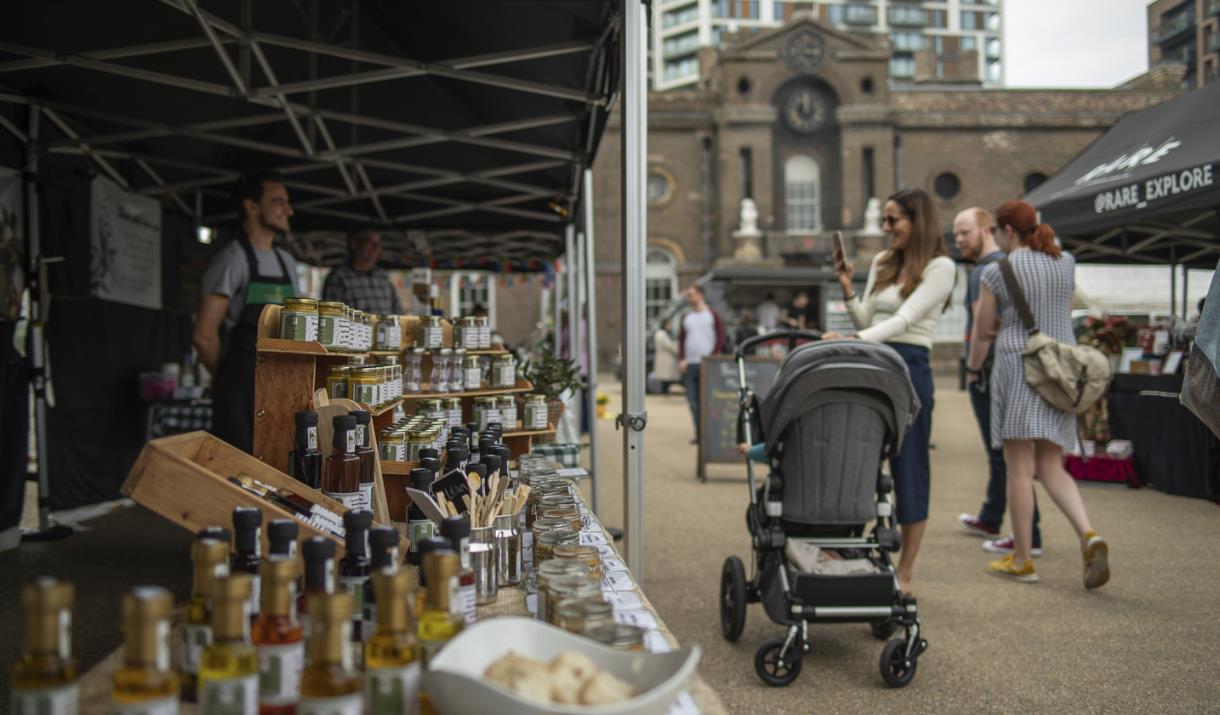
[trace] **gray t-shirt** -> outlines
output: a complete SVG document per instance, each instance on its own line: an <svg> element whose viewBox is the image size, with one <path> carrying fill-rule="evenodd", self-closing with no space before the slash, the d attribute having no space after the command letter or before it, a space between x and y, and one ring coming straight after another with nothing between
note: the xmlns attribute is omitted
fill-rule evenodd
<svg viewBox="0 0 1220 715"><path fill-rule="evenodd" d="M229 330L236 324L245 306L246 288L250 280L248 260L239 240L233 240L216 255L204 276L202 286L203 295L218 294L230 298L230 303L224 321L224 329ZM280 248L264 251L253 248L260 275L271 277L282 277L282 271L276 253L282 257L297 294L301 294L297 274L297 264L290 254Z"/></svg>
<svg viewBox="0 0 1220 715"><path fill-rule="evenodd" d="M972 333L974 317L973 311L975 302L979 299L981 277L984 269L988 264L999 260L1005 257L1004 251L995 251L980 258L972 268L969 274L965 302L967 316L965 345L968 352Z"/></svg>

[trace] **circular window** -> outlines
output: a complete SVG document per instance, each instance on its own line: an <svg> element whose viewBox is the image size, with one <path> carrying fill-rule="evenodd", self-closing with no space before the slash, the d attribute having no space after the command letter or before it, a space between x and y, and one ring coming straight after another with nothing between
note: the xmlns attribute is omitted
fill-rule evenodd
<svg viewBox="0 0 1220 715"><path fill-rule="evenodd" d="M750 79L744 76L738 80L737 87L739 93L744 95L748 93L752 87Z"/></svg>
<svg viewBox="0 0 1220 715"><path fill-rule="evenodd" d="M862 94L867 95L872 95L874 87L872 77L865 77L861 82L860 87Z"/></svg>
<svg viewBox="0 0 1220 715"><path fill-rule="evenodd" d="M663 204L669 199L672 191L672 182L667 174L657 171L653 171L649 173L647 181L647 197L650 204Z"/></svg>
<svg viewBox="0 0 1220 715"><path fill-rule="evenodd" d="M1031 192L1032 191L1047 180L1048 176L1040 172L1033 172L1027 175L1026 175L1023 181L1023 189L1025 193Z"/></svg>
<svg viewBox="0 0 1220 715"><path fill-rule="evenodd" d="M961 193L961 182L959 178L956 174L949 172L945 172L940 174L935 178L933 187L936 195L941 199L947 201L955 198Z"/></svg>

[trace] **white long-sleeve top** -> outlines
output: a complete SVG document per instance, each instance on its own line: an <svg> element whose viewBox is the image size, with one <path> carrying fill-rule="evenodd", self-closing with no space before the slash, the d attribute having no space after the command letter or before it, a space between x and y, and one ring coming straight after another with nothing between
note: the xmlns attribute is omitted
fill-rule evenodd
<svg viewBox="0 0 1220 715"><path fill-rule="evenodd" d="M900 285L893 284L878 292L873 292L879 261L886 253L876 256L871 264L863 297L859 294L846 304L860 339L875 342L894 342L931 348L937 318L951 295L956 277L956 269L952 260L946 256L939 256L930 261L925 268L920 282L914 291L903 300L900 293Z"/></svg>

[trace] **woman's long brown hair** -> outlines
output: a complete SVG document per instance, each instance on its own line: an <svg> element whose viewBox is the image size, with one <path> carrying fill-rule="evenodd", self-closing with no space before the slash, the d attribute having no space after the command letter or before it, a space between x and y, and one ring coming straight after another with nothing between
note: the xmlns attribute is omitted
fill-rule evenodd
<svg viewBox="0 0 1220 715"><path fill-rule="evenodd" d="M905 299L916 289L922 280L924 270L929 262L936 257L948 255L940 233L939 219L935 205L927 193L919 189L906 189L891 195L887 200L897 204L911 223L910 237L905 248L901 250L893 249L887 250L879 259L873 295L901 280L900 295Z"/></svg>

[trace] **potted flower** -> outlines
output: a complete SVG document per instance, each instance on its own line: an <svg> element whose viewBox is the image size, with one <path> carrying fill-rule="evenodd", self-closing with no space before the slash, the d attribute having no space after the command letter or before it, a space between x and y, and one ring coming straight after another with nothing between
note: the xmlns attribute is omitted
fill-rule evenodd
<svg viewBox="0 0 1220 715"><path fill-rule="evenodd" d="M584 388L585 384L575 361L556 356L548 351L544 351L537 360L525 362L522 370L524 377L533 384L535 393L544 395L547 399L549 424L556 425L564 410L563 397L568 393Z"/></svg>

